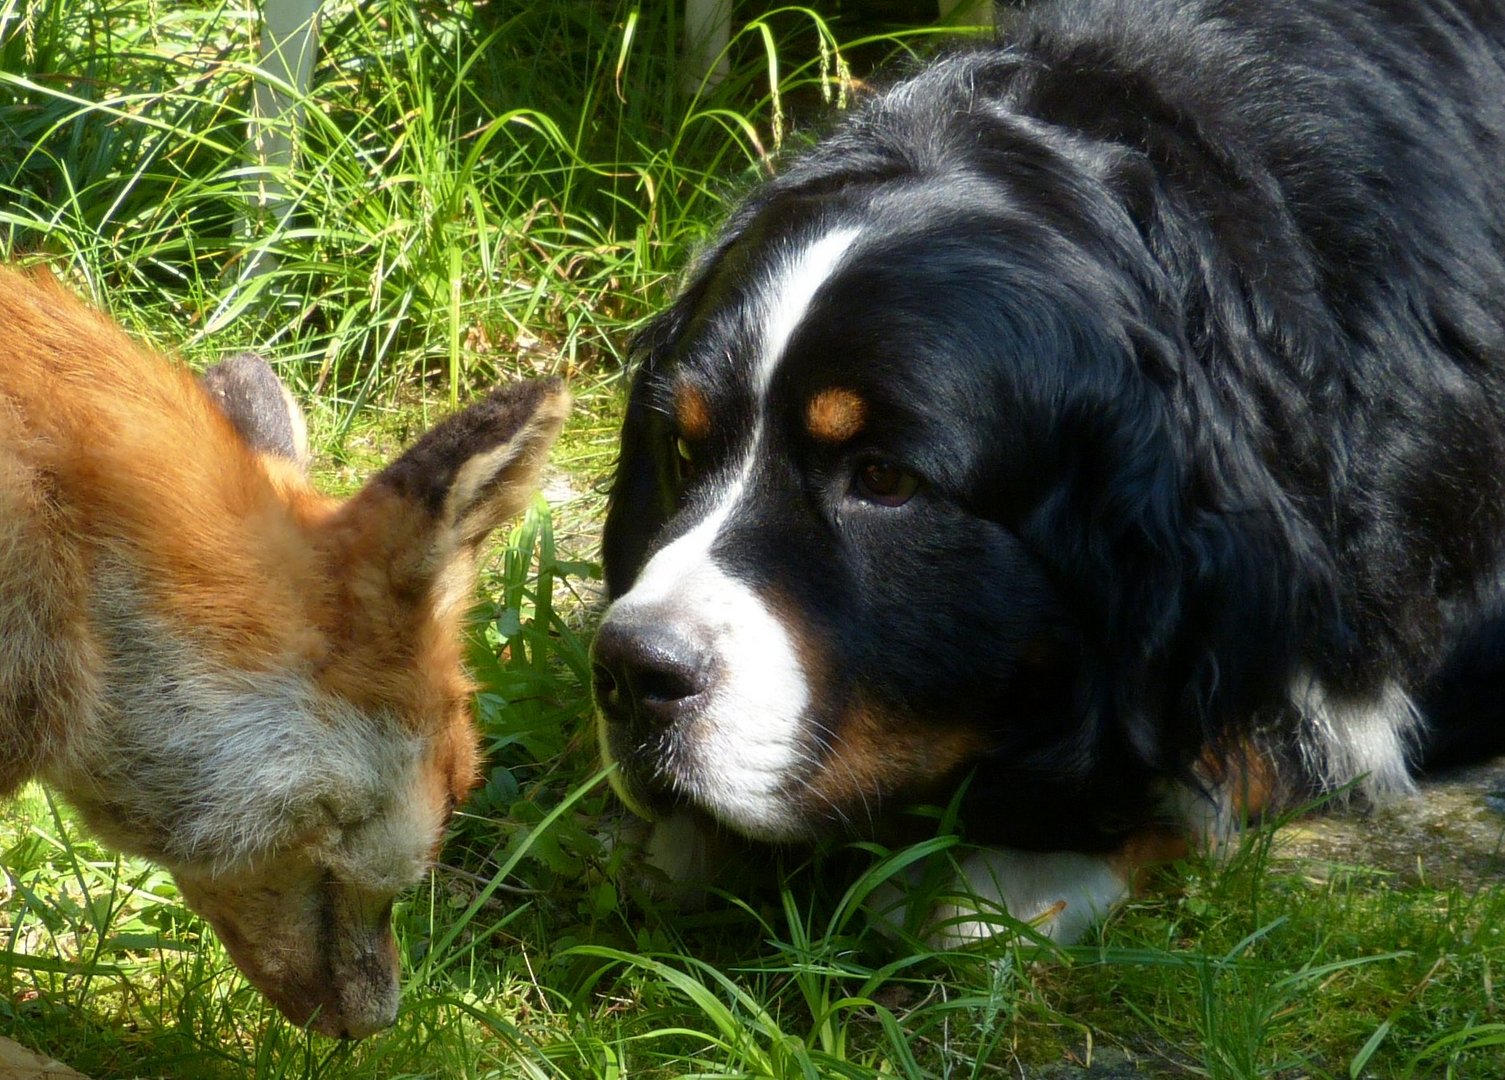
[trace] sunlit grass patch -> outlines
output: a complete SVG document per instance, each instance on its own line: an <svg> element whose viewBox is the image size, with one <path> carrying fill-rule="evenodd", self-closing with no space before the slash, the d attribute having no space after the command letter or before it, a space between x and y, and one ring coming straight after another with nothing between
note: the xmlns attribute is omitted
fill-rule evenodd
<svg viewBox="0 0 1505 1080"><path fill-rule="evenodd" d="M271 352L297 384L347 408L384 397L404 383L435 378L451 402L500 374L577 373L618 356L624 331L644 316L718 215L723 194L762 173L792 126L789 102L836 103L850 94L850 80L830 28L813 12L792 7L761 16L741 29L731 48L746 60L727 81L686 94L677 62L676 15L622 4L499 6L331 3L324 9L323 51L295 133L299 154L292 170L257 163L245 147L258 25L250 8L228 3L160 12L151 0L83 6L3 0L6 54L0 91L0 248L37 253L125 318L170 325L196 354L258 346ZM784 51L791 37L810 51Z"/></svg>

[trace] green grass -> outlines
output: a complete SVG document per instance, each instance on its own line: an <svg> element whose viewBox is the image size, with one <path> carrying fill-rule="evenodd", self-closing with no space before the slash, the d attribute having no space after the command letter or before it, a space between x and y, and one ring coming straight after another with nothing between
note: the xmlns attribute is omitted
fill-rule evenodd
<svg viewBox="0 0 1505 1080"><path fill-rule="evenodd" d="M859 900L911 858L959 855L951 836L900 854L858 846L810 864L790 856L771 886L684 913L659 900L630 860L631 832L596 769L585 680L585 651L599 587L595 541L619 404L624 343L735 193L854 91L849 70L930 45L934 27L903 34L787 8L750 21L733 45L734 77L688 96L673 63L676 5L332 3L298 168L269 178L243 157L254 29L246 2L0 0L0 253L49 265L139 333L199 363L251 345L269 353L309 408L324 486L345 492L450 405L500 377L567 374L581 403L557 452L552 496L509 535L487 567L470 645L489 769L430 878L395 914L409 982L396 1027L351 1047L292 1029L249 988L162 871L103 851L36 787L0 812L0 1033L62 1057L93 1076L244 1077L999 1077L1123 1059L1154 1075L1474 1077L1505 1075L1505 1026L1493 982L1505 965L1505 892L1467 890L1379 868L1314 864L1282 854L1280 832L1255 830L1233 851L1171 867L1085 945L1064 951L1014 938L948 954L887 939L867 925ZM285 228L247 214L245 192L273 178L296 204ZM270 252L276 269L248 278L245 267Z"/></svg>

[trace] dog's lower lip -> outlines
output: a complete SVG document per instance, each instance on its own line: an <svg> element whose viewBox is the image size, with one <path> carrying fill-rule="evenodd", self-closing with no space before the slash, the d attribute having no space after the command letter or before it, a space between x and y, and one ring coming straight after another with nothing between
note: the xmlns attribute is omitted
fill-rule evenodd
<svg viewBox="0 0 1505 1080"><path fill-rule="evenodd" d="M611 785L623 803L636 815L650 821L658 820L685 801L669 786L653 782L649 777L662 773L662 769L654 768L651 762L645 762L642 754L630 752L623 754L612 752L609 764L615 766L609 777Z"/></svg>

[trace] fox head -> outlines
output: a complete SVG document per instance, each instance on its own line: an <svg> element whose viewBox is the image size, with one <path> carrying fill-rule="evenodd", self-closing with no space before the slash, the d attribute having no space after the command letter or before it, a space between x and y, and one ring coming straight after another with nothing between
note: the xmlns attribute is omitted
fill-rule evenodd
<svg viewBox="0 0 1505 1080"><path fill-rule="evenodd" d="M388 1025L397 1013L400 972L389 920L394 898L429 866L451 813L475 783L477 754L469 685L461 663L461 621L473 597L475 553L488 532L526 505L568 408L568 395L556 380L508 384L433 428L347 501L317 495L303 475L302 417L263 361L242 357L181 388L183 409L203 417L175 437L207 444L170 447L180 457L137 461L149 438L115 428L110 474L64 478L76 488L96 485L90 528L112 539L90 550L92 640L101 672L91 731L69 740L69 753L47 771L96 833L121 848L153 858L171 870L189 904L215 928L237 966L290 1018L331 1036L358 1038Z"/></svg>

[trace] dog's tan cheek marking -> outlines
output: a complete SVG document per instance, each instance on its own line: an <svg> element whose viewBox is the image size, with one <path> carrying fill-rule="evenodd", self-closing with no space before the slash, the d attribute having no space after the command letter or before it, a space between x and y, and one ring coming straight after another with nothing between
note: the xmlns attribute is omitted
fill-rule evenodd
<svg viewBox="0 0 1505 1080"><path fill-rule="evenodd" d="M693 442L701 441L708 437L711 431L711 415L709 405L703 393L695 387L687 383L680 382L674 392L674 405L676 422L680 434L686 439Z"/></svg>
<svg viewBox="0 0 1505 1080"><path fill-rule="evenodd" d="M1203 753L1195 769L1214 790L1223 807L1220 813L1238 821L1256 816L1273 807L1280 799L1279 779L1273 762L1254 745L1246 742L1222 752L1209 748ZM1131 834L1120 849L1107 857L1109 865L1134 894L1141 892L1153 868L1187 857L1195 843L1204 843L1219 839L1217 820L1179 828L1152 826Z"/></svg>
<svg viewBox="0 0 1505 1080"><path fill-rule="evenodd" d="M845 712L829 739L830 747L823 769L809 784L814 806L831 804L856 811L898 794L921 798L983 755L988 745L985 733L965 725L949 725L926 720L892 717L860 701Z"/></svg>
<svg viewBox="0 0 1505 1080"><path fill-rule="evenodd" d="M1280 799L1280 782L1275 766L1269 757L1252 747L1247 747L1242 757L1235 788L1240 808L1245 816L1259 815L1274 808Z"/></svg>
<svg viewBox="0 0 1505 1080"><path fill-rule="evenodd" d="M1188 838L1184 830L1162 827L1149 827L1130 835L1119 851L1107 856L1110 868L1136 894L1142 891L1147 877L1154 868L1186 857L1191 849Z"/></svg>
<svg viewBox="0 0 1505 1080"><path fill-rule="evenodd" d="M1256 817L1271 809L1280 801L1281 789L1276 766L1266 754L1250 743L1244 742L1225 752L1219 752L1211 748L1204 751L1196 769L1217 792L1233 822Z"/></svg>
<svg viewBox="0 0 1505 1080"><path fill-rule="evenodd" d="M828 388L813 395L806 408L805 419L808 432L817 441L834 444L844 443L860 433L866 422L867 404L856 392L843 388Z"/></svg>
<svg viewBox="0 0 1505 1080"><path fill-rule="evenodd" d="M879 803L897 793L918 796L954 775L985 752L988 740L983 732L969 726L891 717L860 701L848 705L832 728L810 735L819 741L820 766L801 786L804 810L813 816L829 816L833 806L848 817L875 811ZM819 701L830 692L833 661L813 631L795 613L797 609L786 597L774 596L768 601L789 633L809 683L812 700Z"/></svg>

